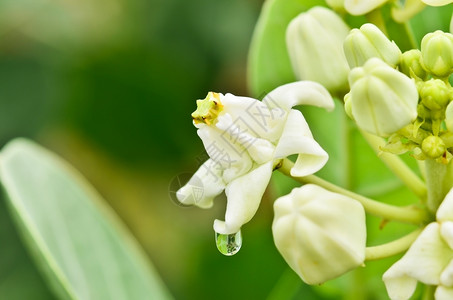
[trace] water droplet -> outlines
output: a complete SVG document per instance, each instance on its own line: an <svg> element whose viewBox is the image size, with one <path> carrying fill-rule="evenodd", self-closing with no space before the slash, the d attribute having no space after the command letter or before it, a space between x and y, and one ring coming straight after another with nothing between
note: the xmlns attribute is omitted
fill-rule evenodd
<svg viewBox="0 0 453 300"><path fill-rule="evenodd" d="M227 256L231 256L237 253L240 249L242 245L242 238L241 231L236 232L238 233L232 234L222 234L216 233L215 237L216 239L216 244L219 251L223 254Z"/></svg>

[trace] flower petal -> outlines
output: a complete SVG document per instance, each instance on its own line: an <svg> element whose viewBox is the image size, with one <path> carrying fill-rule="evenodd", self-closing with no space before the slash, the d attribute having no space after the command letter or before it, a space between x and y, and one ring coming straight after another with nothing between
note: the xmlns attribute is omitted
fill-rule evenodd
<svg viewBox="0 0 453 300"><path fill-rule="evenodd" d="M450 249L453 249L453 221L445 221L440 223L440 232L442 237L445 242L449 245Z"/></svg>
<svg viewBox="0 0 453 300"><path fill-rule="evenodd" d="M295 110L291 110L289 114L281 137L277 145L275 153L275 158L283 158L293 154L299 154L296 162L294 166L291 170L291 175L296 176L304 176L312 174L321 169L326 163L328 159L328 155L316 141L314 140L308 125L300 111Z"/></svg>
<svg viewBox="0 0 453 300"><path fill-rule="evenodd" d="M451 287L453 287L453 259L445 268L442 273L440 277L440 281L441 285ZM452 297L451 299L453 299Z"/></svg>
<svg viewBox="0 0 453 300"><path fill-rule="evenodd" d="M429 285L439 285L441 273L453 257L453 252L443 240L440 234L440 225L434 222L427 225L427 226L403 257L389 268L384 274L383 277L388 293L391 299L409 299L416 287L417 280Z"/></svg>
<svg viewBox="0 0 453 300"><path fill-rule="evenodd" d="M278 87L265 96L263 101L270 109L279 108L288 111L293 107L297 105L311 105L324 108L331 112L334 108L334 102L328 91L319 83L311 81L299 81L287 84Z"/></svg>
<svg viewBox="0 0 453 300"><path fill-rule="evenodd" d="M445 197L438 209L436 215L436 219L439 221L453 221L453 189L451 189Z"/></svg>
<svg viewBox="0 0 453 300"><path fill-rule="evenodd" d="M453 299L453 289L452 287L438 286L435 292L435 299L438 300L449 300Z"/></svg>
<svg viewBox="0 0 453 300"><path fill-rule="evenodd" d="M178 200L182 203L188 205L195 205L203 208L207 208L211 207L213 203L213 199L223 191L225 187L222 177L222 170L216 162L210 159L208 159L195 173L188 182L188 183L179 189L176 194Z"/></svg>
<svg viewBox="0 0 453 300"><path fill-rule="evenodd" d="M251 168L253 164L252 160L247 151L248 150L235 142L235 138L223 132L216 128L212 128L211 126L204 125L199 128L197 132L201 139L207 153L212 160L216 162L219 166L225 170L222 175L225 183L229 183L232 180L247 173Z"/></svg>
<svg viewBox="0 0 453 300"><path fill-rule="evenodd" d="M225 217L225 221L215 220L214 225L214 229L217 233L224 234L232 234L238 232L243 224L247 223L253 217L256 212L269 181L272 173L272 161L259 166L250 172L234 180L226 186L227 206Z"/></svg>

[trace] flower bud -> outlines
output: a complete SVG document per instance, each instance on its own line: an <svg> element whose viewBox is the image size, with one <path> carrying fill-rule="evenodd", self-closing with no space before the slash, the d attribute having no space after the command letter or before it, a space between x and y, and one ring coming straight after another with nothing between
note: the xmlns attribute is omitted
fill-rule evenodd
<svg viewBox="0 0 453 300"><path fill-rule="evenodd" d="M344 41L343 48L350 68L359 67L363 65L369 58L376 57L381 59L385 62L393 67L396 67L400 60L401 52L397 45L392 41L391 41L373 24L368 23L361 26L360 29L353 28Z"/></svg>
<svg viewBox="0 0 453 300"><path fill-rule="evenodd" d="M305 282L309 284L319 284L339 276L361 265L364 261L366 236L365 214L362 205L349 197L328 191L316 185L309 184L293 189L291 193L276 200L274 204L275 215L272 227L274 239L277 248L288 264L301 278Z"/></svg>
<svg viewBox="0 0 453 300"><path fill-rule="evenodd" d="M450 90L446 83L439 79L432 79L423 83L419 91L420 96L423 104L425 106L431 110L438 110L442 109L446 107L450 100Z"/></svg>
<svg viewBox="0 0 453 300"><path fill-rule="evenodd" d="M344 6L345 6L346 11L353 15L363 15L368 13L375 9L383 4L389 0L345 0Z"/></svg>
<svg viewBox="0 0 453 300"><path fill-rule="evenodd" d="M453 2L452 0L422 0L422 2L428 5L433 6L441 6L446 5Z"/></svg>
<svg viewBox="0 0 453 300"><path fill-rule="evenodd" d="M424 139L422 143L422 150L424 154L433 159L441 157L445 152L446 151L446 147L444 142L440 137L431 135Z"/></svg>
<svg viewBox="0 0 453 300"><path fill-rule="evenodd" d="M417 116L418 93L414 82L405 75L392 68L378 58L372 58L362 67L353 69L350 73L349 80L351 87L350 98L352 109L352 114L356 122L361 129L380 136L386 137L397 131L412 122Z"/></svg>
<svg viewBox="0 0 453 300"><path fill-rule="evenodd" d="M416 49L412 49L412 50L407 51L402 54L400 63L399 67L401 72L410 77L416 76L417 77L421 79L426 79L427 74L423 67L421 63L421 54L420 50Z"/></svg>
<svg viewBox="0 0 453 300"><path fill-rule="evenodd" d="M342 48L343 39L345 38L349 31L348 27L339 16L329 9L321 7L315 7L299 15L289 23L286 33L286 42L292 66L296 76L300 80L309 80L319 82L324 86L332 93L344 93L348 90L347 78L349 70Z"/></svg>
<svg viewBox="0 0 453 300"><path fill-rule="evenodd" d="M421 44L422 63L425 69L425 70L438 77L446 77L450 75L453 71L453 35L449 33L445 33L439 30L438 30L433 33L426 34L423 38Z"/></svg>
<svg viewBox="0 0 453 300"><path fill-rule="evenodd" d="M326 0L326 4L330 7L335 10L344 11L344 0Z"/></svg>

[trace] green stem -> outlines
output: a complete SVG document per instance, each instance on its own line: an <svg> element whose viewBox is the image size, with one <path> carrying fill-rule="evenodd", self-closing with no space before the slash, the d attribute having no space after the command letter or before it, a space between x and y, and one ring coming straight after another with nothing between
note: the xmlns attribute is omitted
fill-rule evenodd
<svg viewBox="0 0 453 300"><path fill-rule="evenodd" d="M279 171L301 183L306 184L315 184L330 191L344 195L359 201L367 212L373 215L384 218L384 219L414 224L421 224L425 223L429 220L429 216L425 211L412 206L404 207L398 207L373 200L340 187L322 179L314 175L299 177L291 176L290 171L295 164L288 159L284 159L278 169Z"/></svg>
<svg viewBox="0 0 453 300"><path fill-rule="evenodd" d="M433 300L435 299L434 296L436 288L436 286L432 285L425 285L424 288L422 298L422 300Z"/></svg>
<svg viewBox="0 0 453 300"><path fill-rule="evenodd" d="M343 177L343 186L347 189L352 189L352 167L351 163L352 161L351 157L352 153L350 147L351 149L351 134L350 119L342 109L341 123L342 129L342 137L341 135L342 141L341 145L342 147L342 159L344 176Z"/></svg>
<svg viewBox="0 0 453 300"><path fill-rule="evenodd" d="M271 291L267 298L267 300L293 299L301 287L301 281L291 268L286 269L278 280L276 284Z"/></svg>
<svg viewBox="0 0 453 300"><path fill-rule="evenodd" d="M408 249L420 234L423 229L419 228L407 235L391 242L377 246L369 247L366 248L365 256L365 260L368 261L372 260L376 260L392 256L400 253Z"/></svg>
<svg viewBox="0 0 453 300"><path fill-rule="evenodd" d="M453 184L452 179L452 165L451 161L448 165L439 163L432 159L425 160L426 178L426 182L428 190L427 206L431 212L435 213L445 197L451 188Z"/></svg>
<svg viewBox="0 0 453 300"><path fill-rule="evenodd" d="M395 175L402 180L405 185L416 195L421 199L425 201L427 194L427 189L424 182L414 173L412 169L407 166L401 158L393 154L384 152L379 149L385 145L385 141L381 138L363 131L361 131L362 135L378 156Z"/></svg>

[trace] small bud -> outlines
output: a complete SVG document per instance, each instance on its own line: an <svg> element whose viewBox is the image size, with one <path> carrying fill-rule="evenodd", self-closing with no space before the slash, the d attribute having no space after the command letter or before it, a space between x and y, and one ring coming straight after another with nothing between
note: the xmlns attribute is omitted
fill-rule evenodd
<svg viewBox="0 0 453 300"><path fill-rule="evenodd" d="M425 138L422 143L422 150L424 154L433 159L441 157L445 152L446 151L446 147L444 142L440 137L436 136L430 136L426 138Z"/></svg>
<svg viewBox="0 0 453 300"><path fill-rule="evenodd" d="M401 52L397 45L392 41L391 41L373 24L368 23L363 25L362 25L360 29L352 29L344 41L343 48L350 68L359 67L363 65L369 58L376 57L381 59L385 62L393 67L396 67L400 60Z"/></svg>
<svg viewBox="0 0 453 300"><path fill-rule="evenodd" d="M432 110L439 110L445 108L448 104L450 100L450 90L446 83L439 79L432 79L423 83L422 87L420 88L419 92L423 105Z"/></svg>
<svg viewBox="0 0 453 300"><path fill-rule="evenodd" d="M399 67L401 72L410 77L413 77L414 75L418 78L423 79L421 80L426 79L427 74L422 65L421 64L421 51L416 49L412 49L412 50L407 51L402 54L400 63Z"/></svg>
<svg viewBox="0 0 453 300"><path fill-rule="evenodd" d="M320 7L315 7L299 15L290 22L286 32L286 41L291 63L297 79L302 80L309 80L319 82L324 86L332 93L342 93L346 92L348 88L347 79L349 68L342 49L342 43L349 31L349 27L345 24L341 18L332 11L326 8Z"/></svg>
<svg viewBox="0 0 453 300"><path fill-rule="evenodd" d="M449 33L445 33L439 30L438 30L433 33L426 34L423 38L421 44L422 63L426 71L427 71L435 76L443 78L449 76L453 71L453 35Z"/></svg>
<svg viewBox="0 0 453 300"><path fill-rule="evenodd" d="M350 97L353 117L360 128L376 135L386 137L397 131L412 122L417 116L418 93L414 81L391 67L378 58L372 58L362 67L353 69L350 73L349 80L351 88Z"/></svg>
<svg viewBox="0 0 453 300"><path fill-rule="evenodd" d="M354 120L352 113L352 104L350 100L350 93L349 93L345 95L344 100L344 108L347 116L353 120Z"/></svg>
<svg viewBox="0 0 453 300"><path fill-rule="evenodd" d="M344 4L345 0L326 0L326 4L333 9L339 11L344 11Z"/></svg>
<svg viewBox="0 0 453 300"><path fill-rule="evenodd" d="M363 264L365 256L366 233L365 216L364 210L361 204L355 200L340 194L334 193L312 184L308 184L298 188L293 189L290 194L277 199L274 204L274 220L272 226L275 245L288 264L301 278L305 282L309 284L319 284L339 276Z"/></svg>

